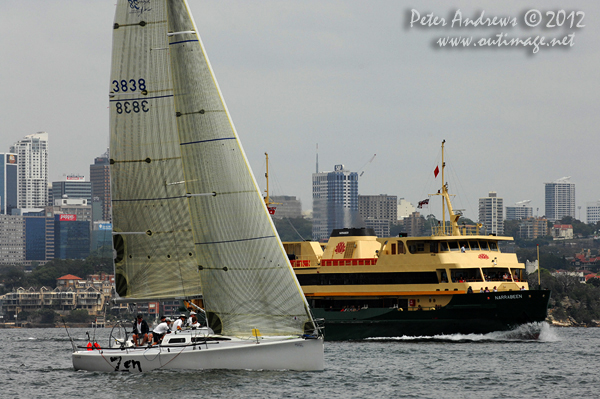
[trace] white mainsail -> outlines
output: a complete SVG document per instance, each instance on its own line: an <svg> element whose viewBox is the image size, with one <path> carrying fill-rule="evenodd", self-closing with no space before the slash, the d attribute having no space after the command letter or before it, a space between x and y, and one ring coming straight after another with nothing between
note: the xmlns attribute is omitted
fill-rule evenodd
<svg viewBox="0 0 600 399"><path fill-rule="evenodd" d="M129 300L164 299L202 295L210 326L218 333L249 337L255 327L264 335L300 334L315 329L306 301L278 237L251 171L185 0L119 0L113 29L113 52L110 93L111 134L110 147L116 283L118 295Z"/></svg>

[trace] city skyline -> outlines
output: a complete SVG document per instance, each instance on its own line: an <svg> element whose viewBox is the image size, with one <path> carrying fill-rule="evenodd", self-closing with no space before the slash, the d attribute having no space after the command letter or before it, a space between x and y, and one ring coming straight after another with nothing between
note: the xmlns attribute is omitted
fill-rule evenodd
<svg viewBox="0 0 600 399"><path fill-rule="evenodd" d="M481 49L438 49L433 45L435 38L446 35L492 36L504 29L489 27L456 30L438 27L409 28L411 8L400 2L379 2L377 7L358 1L338 2L188 1L259 187L264 190L264 151L270 154L271 195L292 195L301 200L305 210L312 207L311 184L318 143L320 171L331 171L337 163L362 175L359 180L360 195L390 194L415 204L440 188L440 178L433 178L441 141L445 139L448 176L458 176L455 183L450 179L450 192L458 195L453 203L471 219L477 220L477 199L495 190L507 206L528 199L535 215L544 215L544 184L568 175L576 186L576 207L600 199L595 151L600 141L596 131L600 117L595 109L600 95L600 51L594 41L600 29L596 21L600 5L588 2L569 2L569 10L585 11L584 29L524 29L521 17L527 9L558 10L568 5L547 1L535 1L525 9L519 2L457 1L452 3L420 2L414 6L423 16L430 11L447 18L459 7L464 15L516 16L520 25L504 31L508 34L522 37L540 33L554 38L574 31L574 45L567 49L543 48L536 54L525 48ZM56 181L66 174L84 174L89 180L89 167L108 147L108 97L113 5L104 1L33 2L0 4L0 31L4 54L0 60L1 78L5 94L0 109L2 152L27 135L46 130L49 136L49 181ZM440 214L433 199L423 213ZM586 220L577 207L576 218ZM18 41L14 41L14 32L20 32Z"/></svg>

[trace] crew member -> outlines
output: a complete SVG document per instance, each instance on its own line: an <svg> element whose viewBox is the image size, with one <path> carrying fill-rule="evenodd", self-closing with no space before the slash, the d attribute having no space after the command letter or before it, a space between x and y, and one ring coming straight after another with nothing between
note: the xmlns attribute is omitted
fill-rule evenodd
<svg viewBox="0 0 600 399"><path fill-rule="evenodd" d="M148 324L143 318L142 314L138 314L134 323L133 331L132 332L132 336L135 346L139 346L139 339L142 338L142 346L146 344L149 340L148 336L149 330Z"/></svg>
<svg viewBox="0 0 600 399"><path fill-rule="evenodd" d="M159 344L162 340L165 335L171 332L170 327L171 319L166 317L163 315L161 318L161 323L156 326L153 331L154 344Z"/></svg>

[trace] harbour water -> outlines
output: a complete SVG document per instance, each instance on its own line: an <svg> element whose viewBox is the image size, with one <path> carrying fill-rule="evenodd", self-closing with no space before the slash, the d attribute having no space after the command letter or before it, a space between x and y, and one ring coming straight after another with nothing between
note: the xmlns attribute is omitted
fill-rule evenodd
<svg viewBox="0 0 600 399"><path fill-rule="evenodd" d="M236 398L523 398L596 398L600 387L599 363L600 329L588 328L558 328L542 323L539 339L531 339L529 327L525 326L514 332L501 332L482 335L457 335L411 338L403 337L387 340L372 340L360 342L325 342L325 372L255 371L160 371L143 374L103 373L74 371L71 362L71 345L65 329L0 329L0 349L1 353L0 372L2 376L0 398L148 398L171 397ZM93 329L68 329L78 345L87 344L86 330L93 334ZM111 329L97 329L95 333L100 344L106 343Z"/></svg>

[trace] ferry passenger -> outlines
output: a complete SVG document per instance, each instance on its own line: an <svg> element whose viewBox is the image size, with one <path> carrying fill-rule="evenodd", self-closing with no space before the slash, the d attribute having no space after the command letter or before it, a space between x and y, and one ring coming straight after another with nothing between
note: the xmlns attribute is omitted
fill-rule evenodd
<svg viewBox="0 0 600 399"><path fill-rule="evenodd" d="M490 292L488 288L489 287L485 287L485 288L484 292L487 293L489 293Z"/></svg>
<svg viewBox="0 0 600 399"><path fill-rule="evenodd" d="M472 288L470 285L467 290L467 294L472 294L473 292Z"/></svg>
<svg viewBox="0 0 600 399"><path fill-rule="evenodd" d="M525 288L523 285L520 290L523 291L525 290Z"/></svg>
<svg viewBox="0 0 600 399"><path fill-rule="evenodd" d="M480 289L480 293L484 293L484 290L482 286Z"/></svg>
<svg viewBox="0 0 600 399"><path fill-rule="evenodd" d="M464 244L461 246L461 252L463 253L467 252L466 251Z"/></svg>
<svg viewBox="0 0 600 399"><path fill-rule="evenodd" d="M142 314L138 314L134 323L132 334L133 341L136 347L140 345L139 343L139 339L142 338L141 346L145 345L148 341L148 337L149 329L147 322L143 318Z"/></svg>
<svg viewBox="0 0 600 399"><path fill-rule="evenodd" d="M159 344L162 340L165 335L171 332L170 327L171 319L166 317L163 315L161 318L161 323L154 328L153 332L154 344Z"/></svg>
<svg viewBox="0 0 600 399"><path fill-rule="evenodd" d="M494 292L498 292L496 286L494 286L493 291Z"/></svg>

